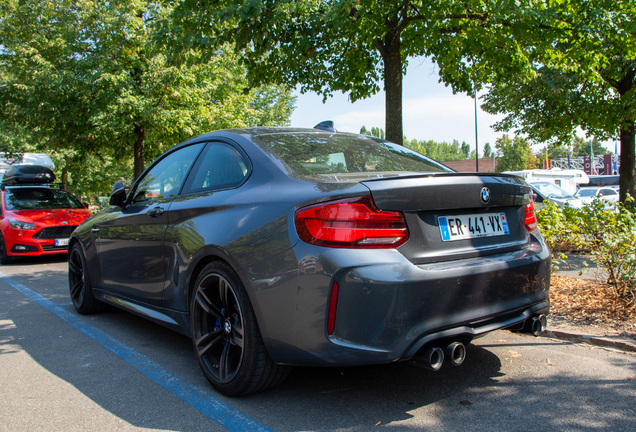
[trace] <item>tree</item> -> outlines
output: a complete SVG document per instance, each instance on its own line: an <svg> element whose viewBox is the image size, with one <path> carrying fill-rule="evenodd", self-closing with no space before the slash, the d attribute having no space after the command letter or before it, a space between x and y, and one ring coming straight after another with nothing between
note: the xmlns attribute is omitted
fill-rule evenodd
<svg viewBox="0 0 636 432"><path fill-rule="evenodd" d="M470 157L471 153L471 148L469 144L465 142L462 142L461 149L465 159L468 159Z"/></svg>
<svg viewBox="0 0 636 432"><path fill-rule="evenodd" d="M489 95L485 97L485 110L492 113L504 113L508 116L497 125L498 130L517 129L536 141L554 141L569 142L579 126L588 134L602 140L620 138L621 146L620 187L621 201L625 202L627 194L634 196L634 188L636 113L636 31L636 3L607 0L594 2L576 0L568 2L550 2L552 17L532 31L538 36L548 33L553 45L530 67L530 74L494 77Z"/></svg>
<svg viewBox="0 0 636 432"><path fill-rule="evenodd" d="M253 81L285 82L301 86L301 91L314 91L328 97L335 91L349 92L350 100L356 100L377 92L382 84L386 92L386 138L397 143L402 141L401 110L402 78L409 56L428 55L439 67L440 78L455 91L473 95L485 85L507 86L509 96L519 102L500 105L495 111L508 113L530 129L544 129L538 136L570 135L579 125L601 139L621 135L621 197L634 192L634 78L636 2L618 0L522 1L441 0L433 2L410 0L336 0L327 2L320 0L218 0L184 0L178 10L185 27L188 41L209 44L217 40L231 40L243 55ZM521 101L534 91L543 92L546 99ZM502 129L521 124L502 123ZM551 100L546 106L541 100Z"/></svg>
<svg viewBox="0 0 636 432"><path fill-rule="evenodd" d="M368 97L383 88L386 94L385 111L386 139L398 143L403 143L402 112L402 80L409 56L430 56L443 68L442 77L456 89L474 94L476 90L465 72L471 63L463 61L462 46L454 42L454 35L467 32L459 41L484 49L497 50L498 61L495 69L501 72L518 63L500 53L509 51L516 54L517 45L502 33L501 25L494 18L491 32L481 33L471 31L487 22L490 12L480 0L461 2L454 0L425 1L419 0L336 0L327 2L320 0L254 0L247 2L240 0L182 0L173 16L183 28L182 36L173 42L176 47L194 45L211 47L220 42L234 43L248 68L250 80L255 83L272 82L299 85L301 92L313 91L327 98L337 91L348 92L352 101ZM502 9L518 6L498 3L496 17L505 16L510 12ZM473 39L476 35L488 39L488 44ZM467 21L475 23L469 27L465 25Z"/></svg>
<svg viewBox="0 0 636 432"><path fill-rule="evenodd" d="M550 159L563 158L572 157L589 156L593 153L595 155L603 155L609 152L604 148L599 140L595 138L587 141L578 136L575 136L571 143L564 143L560 141L550 143L547 147L548 152L548 156Z"/></svg>
<svg viewBox="0 0 636 432"><path fill-rule="evenodd" d="M433 140L423 141L414 140L405 140L404 145L409 148L440 162L473 159L475 158L475 152L470 150L470 146L465 142L461 144L456 140L451 143L441 142L437 142ZM468 150L468 156L466 153Z"/></svg>
<svg viewBox="0 0 636 432"><path fill-rule="evenodd" d="M286 88L278 86L254 89L248 87L245 71L232 51L222 46L204 57L198 49L185 49L171 56L166 55L161 40L173 36L168 17L172 10L172 2L137 0L98 2L79 0L9 0L0 4L0 39L0 113L4 123L18 124L29 133L40 149L51 151L74 150L77 161L92 156L134 159L134 178L140 175L148 159L152 159L169 147L188 137L211 129L260 125L287 125L294 101Z"/></svg>
<svg viewBox="0 0 636 432"><path fill-rule="evenodd" d="M365 135L371 136L383 139L385 138L385 134L383 128L373 127L369 130L363 125L360 130L360 134Z"/></svg>
<svg viewBox="0 0 636 432"><path fill-rule="evenodd" d="M522 138L517 136L512 140L507 134L502 137L497 139L494 146L499 154L496 167L496 172L513 171L517 171L537 168L538 162L532 153L529 142Z"/></svg>
<svg viewBox="0 0 636 432"><path fill-rule="evenodd" d="M485 143L483 150L483 157L485 158L489 158L493 156L491 146L489 142Z"/></svg>

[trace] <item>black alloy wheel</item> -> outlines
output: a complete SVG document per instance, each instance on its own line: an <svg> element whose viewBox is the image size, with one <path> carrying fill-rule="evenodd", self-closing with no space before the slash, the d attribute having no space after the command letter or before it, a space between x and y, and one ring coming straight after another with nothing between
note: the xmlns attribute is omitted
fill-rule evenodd
<svg viewBox="0 0 636 432"><path fill-rule="evenodd" d="M74 306L77 311L82 314L90 314L95 313L101 310L103 304L94 297L89 278L86 275L86 263L83 251L79 243L75 243L69 253L68 261L69 269L68 273L69 277L69 284L70 296Z"/></svg>
<svg viewBox="0 0 636 432"><path fill-rule="evenodd" d="M243 286L238 277L225 263L215 262L207 265L198 277L193 295L190 309L194 349L203 372L212 385L223 394L236 396L260 391L279 383L287 377L289 368L274 364L269 357L264 346L251 304Z"/></svg>

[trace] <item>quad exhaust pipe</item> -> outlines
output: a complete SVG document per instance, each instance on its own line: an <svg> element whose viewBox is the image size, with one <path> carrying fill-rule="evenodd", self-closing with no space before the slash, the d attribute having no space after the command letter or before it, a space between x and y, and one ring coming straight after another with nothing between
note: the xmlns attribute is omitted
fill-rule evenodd
<svg viewBox="0 0 636 432"><path fill-rule="evenodd" d="M464 344L460 342L452 342L443 348L435 345L428 345L424 347L415 355L411 361L417 366L421 366L434 371L438 371L442 366L446 357L448 358L453 365L458 366L462 364L466 357L466 348Z"/></svg>

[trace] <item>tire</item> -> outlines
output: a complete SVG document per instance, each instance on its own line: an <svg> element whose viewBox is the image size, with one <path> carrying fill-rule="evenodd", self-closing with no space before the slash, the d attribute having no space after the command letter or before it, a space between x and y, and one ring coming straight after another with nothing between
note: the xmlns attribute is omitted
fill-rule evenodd
<svg viewBox="0 0 636 432"><path fill-rule="evenodd" d="M68 276L69 274L69 289L71 299L76 310L81 314L91 314L96 313L103 309L103 303L96 299L93 293L91 284L86 272L87 268L83 250L79 243L75 243L69 253L68 261L69 267Z"/></svg>
<svg viewBox="0 0 636 432"><path fill-rule="evenodd" d="M212 262L205 267L197 279L191 302L190 315L194 349L200 366L208 381L220 392L229 396L239 396L261 391L281 383L288 375L291 368L273 363L265 348L250 301L243 285L238 277L227 264L220 262Z"/></svg>
<svg viewBox="0 0 636 432"><path fill-rule="evenodd" d="M8 256L7 251L6 243L2 234L0 234L0 264L4 265L9 264L13 261L12 257Z"/></svg>

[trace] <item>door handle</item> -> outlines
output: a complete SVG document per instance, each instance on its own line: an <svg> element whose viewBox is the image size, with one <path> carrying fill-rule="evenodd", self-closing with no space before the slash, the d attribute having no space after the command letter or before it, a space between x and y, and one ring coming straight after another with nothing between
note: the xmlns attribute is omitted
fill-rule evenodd
<svg viewBox="0 0 636 432"><path fill-rule="evenodd" d="M163 214L164 211L163 208L159 207L155 207L147 212L147 215L151 217L155 218Z"/></svg>

